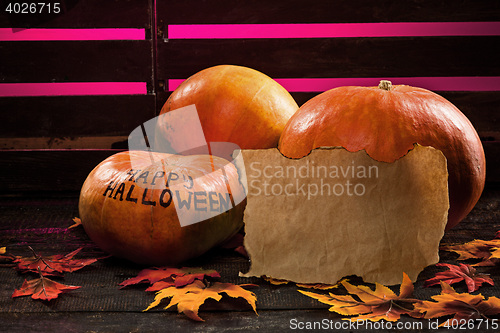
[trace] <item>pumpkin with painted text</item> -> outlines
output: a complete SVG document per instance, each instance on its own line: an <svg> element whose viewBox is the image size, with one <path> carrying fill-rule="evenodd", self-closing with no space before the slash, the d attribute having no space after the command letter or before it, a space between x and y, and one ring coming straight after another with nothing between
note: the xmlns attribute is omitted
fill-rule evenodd
<svg viewBox="0 0 500 333"><path fill-rule="evenodd" d="M137 263L152 265L173 265L201 255L238 232L242 225L243 212L246 202L243 188L239 181L236 168L226 160L215 156L203 155L195 155L185 156L143 151L126 151L112 155L93 169L82 186L79 202L79 211L82 224L87 234L101 249L115 256L125 258Z"/></svg>

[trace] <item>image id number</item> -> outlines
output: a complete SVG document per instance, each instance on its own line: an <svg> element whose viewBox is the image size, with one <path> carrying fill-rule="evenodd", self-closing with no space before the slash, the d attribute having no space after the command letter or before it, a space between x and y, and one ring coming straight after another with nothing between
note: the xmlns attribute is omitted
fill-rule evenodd
<svg viewBox="0 0 500 333"><path fill-rule="evenodd" d="M5 12L12 14L43 14L41 13L50 14L57 14L61 12L60 3L56 2L57 3L51 3L39 2L27 3L25 2L21 3L13 2L9 2L5 8Z"/></svg>
<svg viewBox="0 0 500 333"><path fill-rule="evenodd" d="M483 320L485 319L472 319L468 320L464 319L451 319L446 322L443 326L444 328L451 329L467 330L468 329L487 329L485 330L491 329L496 330L499 328L498 319Z"/></svg>

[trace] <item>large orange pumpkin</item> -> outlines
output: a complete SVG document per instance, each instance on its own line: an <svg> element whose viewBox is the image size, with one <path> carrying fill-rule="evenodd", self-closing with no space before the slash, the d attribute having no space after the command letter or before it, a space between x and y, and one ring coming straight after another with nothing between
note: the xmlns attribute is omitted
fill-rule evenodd
<svg viewBox="0 0 500 333"><path fill-rule="evenodd" d="M470 212L477 202L484 188L485 176L485 158L482 144L473 126L460 110L447 100L435 93L424 89L403 85L392 86L389 81L382 81L378 87L364 87L352 86L335 88L320 94L305 103L287 124L280 138L279 149L284 156L295 158L299 158L308 154L312 149L323 146L341 146L350 151L358 151L364 149L374 159L386 162L392 162L406 154L417 143L427 146L432 146L442 151L446 157L449 175L449 185L450 207L447 229L456 225Z"/></svg>
<svg viewBox="0 0 500 333"><path fill-rule="evenodd" d="M260 149L277 147L280 135L286 123L299 107L289 92L274 80L266 75L256 70L246 67L230 65L220 65L205 69L193 75L184 81L170 96L161 110L160 115L176 109L194 104L198 112L202 128L207 142L229 142L237 144L241 149ZM183 143L175 140L183 140L183 133L177 133L174 140L165 137L169 124L161 121L165 119L159 116L156 135L156 142L168 142L175 152L182 152ZM185 128L186 134L193 129Z"/></svg>
<svg viewBox="0 0 500 333"><path fill-rule="evenodd" d="M79 211L82 224L90 238L102 249L116 256L125 258L141 264L158 265L176 264L191 258L197 257L233 235L241 228L245 200L232 208L232 198L244 196L242 186L239 182L236 168L225 160L214 156L185 156L137 151L126 151L111 156L102 162L90 173L82 187L79 202ZM180 200L183 208L184 220L196 219L207 214L215 215L201 222L181 227L178 210ZM225 176L220 171L223 167L225 171ZM158 162L152 163L152 158Z"/></svg>

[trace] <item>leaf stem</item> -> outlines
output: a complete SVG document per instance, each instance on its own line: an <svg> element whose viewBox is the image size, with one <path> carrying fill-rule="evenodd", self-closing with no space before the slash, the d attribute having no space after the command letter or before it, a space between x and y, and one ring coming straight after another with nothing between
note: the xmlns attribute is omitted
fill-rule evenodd
<svg viewBox="0 0 500 333"><path fill-rule="evenodd" d="M36 260L39 260L49 268L55 271L57 271L49 265L44 259L43 257L37 254L31 246L28 246L28 247L32 252ZM40 266L38 266L38 270L40 271Z"/></svg>

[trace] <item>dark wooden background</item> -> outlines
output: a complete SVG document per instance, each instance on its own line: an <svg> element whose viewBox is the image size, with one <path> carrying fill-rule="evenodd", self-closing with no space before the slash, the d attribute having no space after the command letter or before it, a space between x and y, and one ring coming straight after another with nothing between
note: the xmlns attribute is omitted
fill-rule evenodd
<svg viewBox="0 0 500 333"><path fill-rule="evenodd" d="M142 123L154 117L170 94L167 85L169 79L183 79L204 68L219 64L235 64L255 68L274 78L332 78L439 76L500 76L500 36L407 37L365 38L237 39L167 39L169 24L264 23L353 23L376 22L471 22L500 21L500 2L496 0L445 0L377 1L357 0L327 1L279 0L234 1L226 0L201 1L197 0L173 1L62 0L63 13L58 15L8 15L3 8L0 14L0 28L140 28L146 31L145 40L75 41L0 41L0 83L57 82L146 82L148 94L132 95L14 97L0 97L0 109L2 117L0 124L0 193L5 194L29 193L35 191L78 191L90 170L106 157L127 147L126 140L129 133ZM438 91L467 115L481 136L487 157L487 181L499 182L500 120L499 115L500 91ZM320 92L292 92L299 105Z"/></svg>

